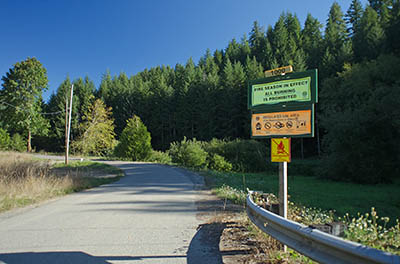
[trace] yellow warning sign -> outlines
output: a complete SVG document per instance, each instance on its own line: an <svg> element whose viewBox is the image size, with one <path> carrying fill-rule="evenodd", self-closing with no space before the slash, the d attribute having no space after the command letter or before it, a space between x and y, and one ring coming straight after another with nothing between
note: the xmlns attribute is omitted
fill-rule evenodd
<svg viewBox="0 0 400 264"><path fill-rule="evenodd" d="M290 162L291 160L291 139L289 138L272 138L271 141L271 162Z"/></svg>
<svg viewBox="0 0 400 264"><path fill-rule="evenodd" d="M299 111L278 112L268 113L252 114L252 119L251 123L252 129L252 136L285 136L304 135L312 133L312 114L311 110L301 110Z"/></svg>

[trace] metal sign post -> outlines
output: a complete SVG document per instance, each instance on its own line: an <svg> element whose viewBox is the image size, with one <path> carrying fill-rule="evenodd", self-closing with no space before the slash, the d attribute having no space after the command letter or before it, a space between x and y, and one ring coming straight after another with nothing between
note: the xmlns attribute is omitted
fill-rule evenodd
<svg viewBox="0 0 400 264"><path fill-rule="evenodd" d="M287 162L280 162L279 165L279 214L286 219L287 219L288 196L287 187Z"/></svg>

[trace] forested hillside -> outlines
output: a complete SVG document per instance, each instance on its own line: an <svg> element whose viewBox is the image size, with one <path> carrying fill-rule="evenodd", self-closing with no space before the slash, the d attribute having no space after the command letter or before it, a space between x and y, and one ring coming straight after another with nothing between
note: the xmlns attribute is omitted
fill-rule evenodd
<svg viewBox="0 0 400 264"><path fill-rule="evenodd" d="M250 114L247 108L247 81L262 77L264 70L292 64L295 71L318 68L320 102L317 106L316 138L304 140L304 150L306 157L323 156L323 169L331 178L340 179L352 178L362 182L373 182L390 181L397 176L400 153L399 133L400 129L400 81L400 5L398 0L371 0L365 8L358 0L352 0L350 7L341 7L336 3L332 4L324 29L321 23L309 13L303 25L294 13L283 13L275 24L264 26L254 22L248 36L244 35L240 40L232 39L223 50L207 50L198 63L189 58L185 65L159 66L128 76L124 73L112 77L107 71L97 89L89 77L81 78L72 81L67 77L47 103L40 103L40 112L58 114L44 115L48 122L48 133L32 137L35 150L62 151L64 147L65 115L65 103L66 93L73 82L75 91L74 98L72 128L72 139L78 139L82 133L82 128L79 124L83 121L95 99L101 99L107 107L111 107L115 126L116 139L120 136L128 119L135 115L139 116L150 132L152 147L158 150L167 150L171 142L181 141L184 137L207 141L213 138L246 139L250 137ZM26 133L2 116L13 109L9 104L2 104L1 126L11 135L17 133ZM12 103L5 93L9 74L3 76L3 88L0 92L0 101ZM294 141L295 153L299 153L300 139Z"/></svg>

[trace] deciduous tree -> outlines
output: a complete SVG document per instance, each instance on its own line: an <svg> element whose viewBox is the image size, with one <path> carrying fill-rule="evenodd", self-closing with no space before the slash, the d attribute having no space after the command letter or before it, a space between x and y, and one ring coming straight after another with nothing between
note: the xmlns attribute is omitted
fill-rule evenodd
<svg viewBox="0 0 400 264"><path fill-rule="evenodd" d="M111 111L111 107L106 107L104 103L101 99L97 99L93 104L89 106L87 112L84 114L83 121L80 125L81 136L77 140L73 142L72 146L75 150L84 154L103 155L112 152L115 146L115 142L114 137L115 137L113 120L111 117L112 113Z"/></svg>
<svg viewBox="0 0 400 264"><path fill-rule="evenodd" d="M1 112L2 119L11 130L15 132L21 132L27 135L27 149L29 153L32 150L31 141L33 135L42 135L47 134L49 125L47 120L42 116L42 107L43 103L42 96L42 92L46 90L48 85L47 72L41 63L35 58L27 58L26 60L16 63L3 78L3 88L0 92L0 100L7 103Z"/></svg>

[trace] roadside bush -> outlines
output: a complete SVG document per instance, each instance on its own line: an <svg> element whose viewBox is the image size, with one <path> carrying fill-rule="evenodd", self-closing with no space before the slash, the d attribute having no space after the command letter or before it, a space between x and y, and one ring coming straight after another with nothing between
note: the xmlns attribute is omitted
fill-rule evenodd
<svg viewBox="0 0 400 264"><path fill-rule="evenodd" d="M214 155L210 156L209 157L208 165L209 169L216 170L214 171L228 172L232 170L232 164L229 162L225 160L225 158L217 154L212 154Z"/></svg>
<svg viewBox="0 0 400 264"><path fill-rule="evenodd" d="M267 154L267 150L265 145L255 140L245 140L237 139L233 141L220 140L216 139L213 139L209 142L203 142L202 145L204 149L208 152L210 157L216 154L223 157L226 161L233 165L231 170L241 172L255 172L264 171L268 168L268 164L266 158Z"/></svg>
<svg viewBox="0 0 400 264"><path fill-rule="evenodd" d="M152 150L151 143L151 137L146 127L138 116L134 115L131 119L127 120L127 124L122 132L120 137L120 141L115 150L116 156L129 159L135 161L142 161L147 159L150 155Z"/></svg>
<svg viewBox="0 0 400 264"><path fill-rule="evenodd" d="M0 128L0 150L8 150L10 146L11 142L10 137L6 130Z"/></svg>
<svg viewBox="0 0 400 264"><path fill-rule="evenodd" d="M228 141L224 147L224 156L229 162L233 164L234 171L247 172L255 172L264 171L268 168L267 165L268 164L266 158L266 147L261 143L255 140L243 140L238 139L229 142Z"/></svg>
<svg viewBox="0 0 400 264"><path fill-rule="evenodd" d="M26 151L26 143L25 139L19 134L17 133L13 135L11 139L11 144L10 149L15 151L22 152Z"/></svg>
<svg viewBox="0 0 400 264"><path fill-rule="evenodd" d="M170 164L172 161L171 157L166 153L165 152L152 150L150 156L148 157L146 161L159 163L162 164Z"/></svg>
<svg viewBox="0 0 400 264"><path fill-rule="evenodd" d="M184 166L198 168L206 166L207 153L202 147L200 142L195 139L191 140L187 140L185 136L181 142L175 142L171 143L169 151L169 155L171 156L173 162L177 163Z"/></svg>
<svg viewBox="0 0 400 264"><path fill-rule="evenodd" d="M203 149L211 156L213 156L215 154L225 157L225 148L228 142L227 140L222 140L213 138L211 141L207 142L201 142L202 146Z"/></svg>

